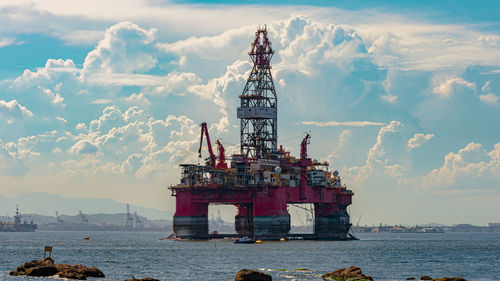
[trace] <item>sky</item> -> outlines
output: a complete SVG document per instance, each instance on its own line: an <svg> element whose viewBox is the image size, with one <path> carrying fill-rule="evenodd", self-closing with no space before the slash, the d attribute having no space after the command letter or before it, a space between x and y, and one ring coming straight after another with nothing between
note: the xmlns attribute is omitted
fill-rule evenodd
<svg viewBox="0 0 500 281"><path fill-rule="evenodd" d="M266 24L275 54L272 61L272 71L278 96L278 142L297 156L304 132L311 132L310 157L329 161L331 168L339 171L344 183L355 193L350 211L353 223L376 224L470 223L484 225L490 222L500 222L500 48L500 3L492 1L315 1L207 1L117 0L102 1L5 0L0 3L0 196L9 198L26 193L40 192L70 197L97 197L170 211L176 208L167 186L179 182L179 163L200 163L197 153L201 122L207 121L212 139L219 138L229 153L239 151L239 120L235 117L238 100L252 65L247 54L257 26Z"/></svg>

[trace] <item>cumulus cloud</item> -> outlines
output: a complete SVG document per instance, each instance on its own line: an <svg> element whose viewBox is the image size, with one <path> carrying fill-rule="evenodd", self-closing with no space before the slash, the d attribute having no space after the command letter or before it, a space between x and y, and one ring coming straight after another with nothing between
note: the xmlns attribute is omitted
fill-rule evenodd
<svg viewBox="0 0 500 281"><path fill-rule="evenodd" d="M63 122L65 125L67 122L67 120L59 116L58 117L57 115L56 120Z"/></svg>
<svg viewBox="0 0 500 281"><path fill-rule="evenodd" d="M395 104L397 101L397 96L388 94L384 95L381 95L380 98L387 102L391 104Z"/></svg>
<svg viewBox="0 0 500 281"><path fill-rule="evenodd" d="M480 97L478 98L484 103L491 105L499 105L499 97L491 93L487 94L478 96Z"/></svg>
<svg viewBox="0 0 500 281"><path fill-rule="evenodd" d="M305 74L310 74L317 73L319 69L318 66L325 64L332 64L337 65L345 63L349 64L354 60L367 57L365 47L362 39L359 35L351 26L343 25L327 24L320 22L314 22L309 18L301 16L294 16L286 20L275 23L272 27L278 37L283 48L279 53L282 61L280 67L288 69L292 68Z"/></svg>
<svg viewBox="0 0 500 281"><path fill-rule="evenodd" d="M155 39L156 29L152 28L148 30L141 28L137 25L130 22L122 22L112 26L106 30L104 37L98 44L96 48L86 56L83 67L84 72L90 72L94 71L106 73L131 73L147 71L155 67L158 61L151 49L154 49L153 43Z"/></svg>
<svg viewBox="0 0 500 281"><path fill-rule="evenodd" d="M396 179L401 178L403 165L396 163L389 163L389 157L385 148L390 142L388 140L392 135L396 135L397 132L401 131L403 124L398 121L391 121L391 123L381 128L378 133L375 144L369 149L366 161L363 166L355 166L348 168L346 178L357 185L360 185L371 177L373 178L386 175ZM392 151L398 148L391 147Z"/></svg>
<svg viewBox="0 0 500 281"><path fill-rule="evenodd" d="M466 81L461 78L451 78L447 80L442 82L438 85L439 86L434 87L432 92L437 95L443 98L449 98L455 91L472 90L475 88L475 84L471 82Z"/></svg>
<svg viewBox="0 0 500 281"><path fill-rule="evenodd" d="M95 153L98 151L98 147L93 144L89 143L89 142L84 140L80 140L80 141L76 143L72 146L70 150L72 153L85 154Z"/></svg>
<svg viewBox="0 0 500 281"><path fill-rule="evenodd" d="M66 32L62 33L60 36L67 44L72 45L94 45L101 40L104 34L104 31L100 30L74 30L76 31Z"/></svg>
<svg viewBox="0 0 500 281"><path fill-rule="evenodd" d="M34 115L32 112L25 107L18 103L17 100L13 100L9 102L3 101L5 100L0 100L0 117L5 120L10 120L11 118L15 118L20 119L26 117L33 117Z"/></svg>
<svg viewBox="0 0 500 281"><path fill-rule="evenodd" d="M17 42L16 38L8 37L1 37L0 40L0 48L5 47L7 46L16 44Z"/></svg>
<svg viewBox="0 0 500 281"><path fill-rule="evenodd" d="M383 126L387 125L387 124L379 122L365 121L345 121L341 122L335 121L327 121L323 122L313 121L302 121L302 124L307 125L312 125L322 127L331 127L342 126L355 127L376 126Z"/></svg>
<svg viewBox="0 0 500 281"><path fill-rule="evenodd" d="M92 101L92 104L109 104L111 101L111 99L99 99Z"/></svg>
<svg viewBox="0 0 500 281"><path fill-rule="evenodd" d="M487 92L490 91L491 87L491 81L486 81L484 85L481 87L481 91L483 92Z"/></svg>
<svg viewBox="0 0 500 281"><path fill-rule="evenodd" d="M426 142L434 137L434 134L430 134L416 133L412 138L408 140L408 148L413 149L421 146Z"/></svg>
<svg viewBox="0 0 500 281"><path fill-rule="evenodd" d="M148 106L151 104L149 100L145 97L144 93L138 93L140 94L134 93L128 97L125 98L125 99L128 103L133 104L139 105Z"/></svg>
<svg viewBox="0 0 500 281"><path fill-rule="evenodd" d="M447 187L453 186L453 188L472 189L486 189L498 187L498 181L500 178L500 143L495 144L491 151L485 150L481 144L472 142L461 149L456 153L450 152L444 158L444 163L442 167L433 170L422 178L422 185L424 188Z"/></svg>
<svg viewBox="0 0 500 281"><path fill-rule="evenodd" d="M85 123L78 123L75 127L76 130L86 130L87 128L87 127Z"/></svg>
<svg viewBox="0 0 500 281"><path fill-rule="evenodd" d="M339 136L338 139L337 145L333 151L328 155L327 159L329 159L330 163L336 163L339 158L339 154L345 149L346 144L351 136L353 131L349 130L343 130Z"/></svg>
<svg viewBox="0 0 500 281"><path fill-rule="evenodd" d="M54 59L48 59L44 67L38 68L34 71L29 70L25 70L23 74L12 81L6 81L9 83L4 95L8 97L22 99L24 106L28 107L32 113L41 117L52 117L61 116L66 106L65 95L67 91L71 93L80 88L80 82L78 76L78 70L72 60Z"/></svg>
<svg viewBox="0 0 500 281"><path fill-rule="evenodd" d="M77 156L61 162L61 173L69 177L74 177L86 175L145 177L159 172L163 172L167 169L177 169L179 162L183 160L195 161L196 157L194 146L198 140L199 126L190 119L184 116L178 117L171 115L164 120L154 118L136 106L129 107L124 113L118 106L107 106L100 117L89 122L88 129L85 123L77 124L81 132L77 135L68 135L66 139L72 144L68 151Z"/></svg>

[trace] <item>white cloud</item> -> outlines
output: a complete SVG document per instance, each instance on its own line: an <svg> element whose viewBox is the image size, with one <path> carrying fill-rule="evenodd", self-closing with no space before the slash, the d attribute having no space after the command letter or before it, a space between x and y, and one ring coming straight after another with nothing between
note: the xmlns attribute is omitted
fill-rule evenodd
<svg viewBox="0 0 500 281"><path fill-rule="evenodd" d="M59 116L58 117L57 115L56 120L58 120L66 124L67 122L67 120Z"/></svg>
<svg viewBox="0 0 500 281"><path fill-rule="evenodd" d="M85 123L78 123L75 127L76 130L86 130L87 128L87 127Z"/></svg>
<svg viewBox="0 0 500 281"><path fill-rule="evenodd" d="M498 180L500 180L500 143L495 144L494 148L489 152L484 149L481 144L477 143L471 142L456 153L450 152L444 158L444 163L442 167L433 170L428 174L422 177L422 187L426 189L440 187L452 187L455 189L481 189L498 188Z"/></svg>
<svg viewBox="0 0 500 281"><path fill-rule="evenodd" d="M400 163L390 163L389 160L390 156L387 153L385 147L391 135L395 135L401 131L403 124L398 121L391 121L389 124L381 128L378 133L375 144L369 149L366 161L363 166L355 166L348 168L344 177L350 182L359 187L364 185L364 182L370 178L378 178L382 176L387 175L394 179L401 179L403 167ZM391 150L397 150L398 148L391 144ZM402 160L401 158L396 160Z"/></svg>
<svg viewBox="0 0 500 281"><path fill-rule="evenodd" d="M434 134L430 134L416 133L412 138L408 140L408 148L413 149L421 146L426 142L434 137Z"/></svg>
<svg viewBox="0 0 500 281"><path fill-rule="evenodd" d="M481 91L483 92L487 92L490 91L491 87L491 81L486 81L484 85L481 87Z"/></svg>
<svg viewBox="0 0 500 281"><path fill-rule="evenodd" d="M327 157L327 158L331 164L337 164L337 160L339 159L339 155L345 148L346 144L351 136L352 135L352 131L347 129L342 131L338 138L338 142L336 147L335 148Z"/></svg>
<svg viewBox="0 0 500 281"><path fill-rule="evenodd" d="M184 40L180 40L173 43L161 43L157 44L158 48L168 53L178 54L180 57L193 56L193 55L210 60L221 60L222 49L231 53L226 53L226 59L237 57L242 53L242 47L248 47L250 42L248 35L254 31L255 27L253 26L243 26L245 27L236 28L225 31L220 34L213 36L202 36L198 37L194 36ZM230 57L229 54L233 54Z"/></svg>
<svg viewBox="0 0 500 281"><path fill-rule="evenodd" d="M395 95L385 94L387 95L381 95L380 98L387 102L391 104L395 104L397 102L397 98L399 98Z"/></svg>
<svg viewBox="0 0 500 281"><path fill-rule="evenodd" d="M2 119L6 119L8 120L12 118L16 118L20 119L26 117L33 117L34 115L32 112L25 107L18 103L17 100L12 100L9 102L3 101L5 100L0 100L0 117L2 117Z"/></svg>
<svg viewBox="0 0 500 281"><path fill-rule="evenodd" d="M383 126L387 125L386 123L367 121L342 121L344 122L330 121L321 122L315 121L302 121L302 124L307 125L312 125L322 127L331 127L342 126L355 127L376 126Z"/></svg>
<svg viewBox="0 0 500 281"><path fill-rule="evenodd" d="M111 103L112 100L110 99L98 99L93 101L92 100L92 104L107 104Z"/></svg>
<svg viewBox="0 0 500 281"><path fill-rule="evenodd" d="M40 114L40 117L53 116L61 116L62 112L66 105L64 93L70 89L74 91L80 88L80 82L78 76L78 70L72 60L52 59L48 59L44 67L39 68L35 71L27 70L13 81L8 81L9 85L5 94L11 97L23 96L23 102L36 115Z"/></svg>
<svg viewBox="0 0 500 281"><path fill-rule="evenodd" d="M61 39L65 41L69 45L95 45L99 40L103 38L104 32L101 30L76 30L69 32L65 32L60 35Z"/></svg>
<svg viewBox="0 0 500 281"><path fill-rule="evenodd" d="M70 177L97 175L104 176L145 177L159 172L163 173L167 169L178 169L177 165L183 159L187 161L196 161L196 154L194 147L198 140L199 126L190 119L184 116L169 116L164 120L158 120L152 117L137 106L133 106L122 112L117 106L108 106L103 111L102 115L97 119L90 121L89 130L68 138L71 144L68 151L74 155L69 159L61 162L61 174ZM87 127L83 122L77 126L83 131Z"/></svg>
<svg viewBox="0 0 500 281"><path fill-rule="evenodd" d="M278 52L281 58L280 69L292 69L310 75L318 72L323 64L330 64L335 65L350 64L355 59L368 57L361 37L351 26L330 24L323 22L317 22L313 21L309 18L300 16L292 16L288 20L275 22L271 27L275 34L280 40L283 48Z"/></svg>
<svg viewBox="0 0 500 281"><path fill-rule="evenodd" d="M500 36L496 35L481 35L480 37L479 35L478 41L479 41L483 44L489 47L496 47L500 46Z"/></svg>
<svg viewBox="0 0 500 281"><path fill-rule="evenodd" d="M128 97L125 98L126 101L131 104L139 105L148 106L151 104L149 100L147 99L143 93L138 93L140 94L134 93Z"/></svg>
<svg viewBox="0 0 500 281"><path fill-rule="evenodd" d="M16 38L8 37L0 37L0 48L16 44L17 42Z"/></svg>
<svg viewBox="0 0 500 281"><path fill-rule="evenodd" d="M98 44L96 48L88 54L84 61L83 72L116 73L131 73L147 71L155 67L158 62L153 51L154 46L152 45L155 38L156 29L152 28L148 30L142 28L130 22L121 22L112 26L106 30L104 37Z"/></svg>
<svg viewBox="0 0 500 281"><path fill-rule="evenodd" d="M437 86L433 88L433 93L443 98L449 98L453 93L453 92L466 89L471 90L475 89L475 84L471 82L466 81L461 78L451 78L445 81L444 81Z"/></svg>
<svg viewBox="0 0 500 281"><path fill-rule="evenodd" d="M80 140L71 147L70 151L71 153L84 154L96 153L99 150L97 146L85 140Z"/></svg>
<svg viewBox="0 0 500 281"><path fill-rule="evenodd" d="M499 105L499 97L491 93L487 94L478 96L480 97L478 98L484 103L491 105Z"/></svg>

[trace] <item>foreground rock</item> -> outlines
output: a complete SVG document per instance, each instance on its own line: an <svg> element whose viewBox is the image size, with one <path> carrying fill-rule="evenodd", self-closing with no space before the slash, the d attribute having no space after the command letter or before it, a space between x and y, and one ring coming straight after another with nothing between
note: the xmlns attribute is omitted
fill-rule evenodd
<svg viewBox="0 0 500 281"><path fill-rule="evenodd" d="M355 281L355 280L359 281L368 280L373 280L371 276L364 275L359 267L351 266L352 267L339 269L325 274L321 277L325 280L351 281Z"/></svg>
<svg viewBox="0 0 500 281"><path fill-rule="evenodd" d="M54 260L50 258L45 258L41 260L36 260L28 262L23 265L18 267L16 271L11 271L9 275L18 276L27 276L44 277L53 276L57 275L62 278L82 280L86 280L88 276L89 277L105 277L102 271L96 267L90 267L84 266L80 264L73 265L65 264L54 264Z"/></svg>
<svg viewBox="0 0 500 281"><path fill-rule="evenodd" d="M434 278L424 275L418 279L414 277L409 277L405 279L408 280L418 280L425 281L423 280L441 281L467 281L466 279L459 277L450 277Z"/></svg>
<svg viewBox="0 0 500 281"><path fill-rule="evenodd" d="M238 272L235 278L235 281L272 281L272 277L268 274L261 272L252 270L244 269Z"/></svg>
<svg viewBox="0 0 500 281"><path fill-rule="evenodd" d="M160 280L150 277L144 277L146 278L139 279L133 278L124 280L127 281L160 281Z"/></svg>
<svg viewBox="0 0 500 281"><path fill-rule="evenodd" d="M433 278L426 275L422 275L419 280L424 280L441 281L468 281L460 277L451 277ZM415 279L417 278L412 278ZM405 279L408 280L410 279Z"/></svg>
<svg viewBox="0 0 500 281"><path fill-rule="evenodd" d="M18 267L17 267L16 271L11 271L9 275L20 276L33 276L44 277L56 275L58 271L55 266L54 260L48 257L41 260L34 260Z"/></svg>

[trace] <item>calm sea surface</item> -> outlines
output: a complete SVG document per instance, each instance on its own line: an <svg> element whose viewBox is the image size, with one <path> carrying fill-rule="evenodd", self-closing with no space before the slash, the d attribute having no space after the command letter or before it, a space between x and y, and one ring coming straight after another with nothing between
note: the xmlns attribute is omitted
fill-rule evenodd
<svg viewBox="0 0 500 281"><path fill-rule="evenodd" d="M358 234L360 241L335 242L305 241L265 242L260 245L248 245L234 244L230 241L217 241L215 248L213 242L184 242L161 240L168 233L122 232L37 232L33 233L0 233L0 280L54 280L49 278L9 277L8 272L24 262L43 257L43 247L50 244L54 248L52 256L57 263L80 264L98 266L106 275L105 280L122 280L133 277L153 277L163 280L233 280L237 271L244 268L264 270L271 274L274 280L321 280L321 274L340 268L355 265L361 267L364 273L372 276L376 280L403 280L411 276L429 275L433 277L458 276L471 280L500 280L500 234L487 233L471 234ZM310 272L295 272L300 268L308 268ZM83 240L84 236L89 236L91 240Z"/></svg>

